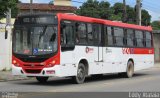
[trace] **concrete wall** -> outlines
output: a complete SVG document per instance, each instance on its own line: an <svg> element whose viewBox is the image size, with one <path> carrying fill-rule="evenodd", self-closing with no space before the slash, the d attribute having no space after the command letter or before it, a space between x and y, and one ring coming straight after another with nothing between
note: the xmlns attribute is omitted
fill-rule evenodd
<svg viewBox="0 0 160 98"><path fill-rule="evenodd" d="M155 60L156 62L160 62L160 32L155 32L154 34L153 32L154 41L155 55Z"/></svg>

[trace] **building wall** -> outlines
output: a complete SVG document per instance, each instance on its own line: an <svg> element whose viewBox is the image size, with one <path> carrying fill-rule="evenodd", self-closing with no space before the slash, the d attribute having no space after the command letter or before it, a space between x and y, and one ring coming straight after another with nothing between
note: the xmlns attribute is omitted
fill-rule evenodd
<svg viewBox="0 0 160 98"><path fill-rule="evenodd" d="M153 33L154 40L154 44L155 54L155 60L156 62L160 62L160 33Z"/></svg>
<svg viewBox="0 0 160 98"><path fill-rule="evenodd" d="M71 5L71 0L54 0L54 5L60 5L67 6L71 6L72 4Z"/></svg>
<svg viewBox="0 0 160 98"><path fill-rule="evenodd" d="M11 51L12 53L11 49L12 51L11 38L11 28L9 27L10 28L7 27L8 34L8 38L6 40L5 37L5 31L4 27L5 29L5 24L0 24L0 71L3 70L10 70L11 68L11 57L12 57L11 53L12 55Z"/></svg>

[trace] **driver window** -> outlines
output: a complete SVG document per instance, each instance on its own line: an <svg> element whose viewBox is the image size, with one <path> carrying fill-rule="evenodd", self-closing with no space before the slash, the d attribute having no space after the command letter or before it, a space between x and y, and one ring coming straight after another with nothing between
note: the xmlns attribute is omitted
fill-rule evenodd
<svg viewBox="0 0 160 98"><path fill-rule="evenodd" d="M70 46L70 45L74 45L74 37L73 32L74 30L73 25L69 24L64 22L61 26L62 27L61 30L61 45Z"/></svg>

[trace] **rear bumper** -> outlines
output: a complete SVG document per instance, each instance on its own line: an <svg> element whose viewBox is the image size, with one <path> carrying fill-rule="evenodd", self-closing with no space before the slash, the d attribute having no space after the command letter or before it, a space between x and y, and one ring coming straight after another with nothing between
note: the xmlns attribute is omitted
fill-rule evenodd
<svg viewBox="0 0 160 98"><path fill-rule="evenodd" d="M54 67L47 68L43 68L40 73L27 73L21 68L23 67L17 67L13 65L12 66L12 75L28 76L41 76L54 77L62 77L60 74L60 69L59 65L55 65Z"/></svg>

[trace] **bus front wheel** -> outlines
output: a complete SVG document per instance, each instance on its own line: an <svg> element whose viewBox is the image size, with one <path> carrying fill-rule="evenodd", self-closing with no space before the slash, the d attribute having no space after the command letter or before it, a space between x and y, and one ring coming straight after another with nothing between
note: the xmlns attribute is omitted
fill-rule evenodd
<svg viewBox="0 0 160 98"><path fill-rule="evenodd" d="M36 77L37 81L41 83L46 83L49 77Z"/></svg>
<svg viewBox="0 0 160 98"><path fill-rule="evenodd" d="M86 69L84 64L83 63L79 63L77 71L77 76L72 77L72 78L74 82L74 83L78 84L82 84L84 82L86 75Z"/></svg>

